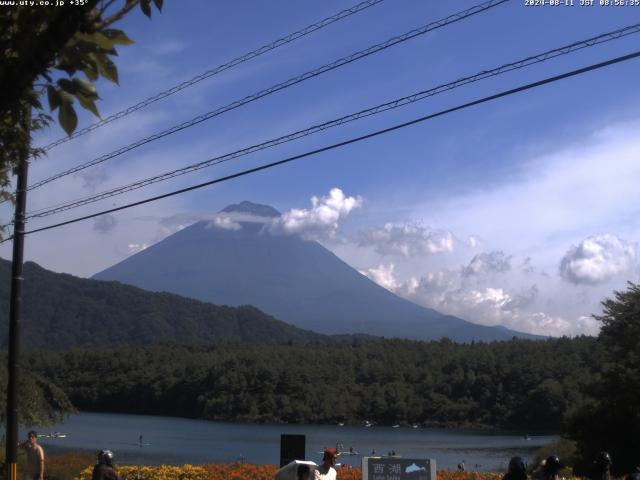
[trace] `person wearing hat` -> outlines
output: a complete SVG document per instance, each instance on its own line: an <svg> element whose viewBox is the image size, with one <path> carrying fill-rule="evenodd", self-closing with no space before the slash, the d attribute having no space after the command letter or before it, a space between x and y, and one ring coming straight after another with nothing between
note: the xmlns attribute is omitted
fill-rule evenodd
<svg viewBox="0 0 640 480"><path fill-rule="evenodd" d="M97 456L97 462L92 473L92 480L121 480L121 477L117 474L114 463L114 455L112 451L108 450L101 450Z"/></svg>
<svg viewBox="0 0 640 480"><path fill-rule="evenodd" d="M337 457L338 453L337 453L336 449L331 448L327 448L324 452L322 465L317 468L314 473L314 480L336 480L337 476L337 473L334 467L335 467Z"/></svg>

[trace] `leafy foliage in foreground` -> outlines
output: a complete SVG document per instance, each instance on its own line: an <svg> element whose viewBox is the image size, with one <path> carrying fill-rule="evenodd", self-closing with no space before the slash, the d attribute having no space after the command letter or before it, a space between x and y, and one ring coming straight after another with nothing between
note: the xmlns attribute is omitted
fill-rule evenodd
<svg viewBox="0 0 640 480"><path fill-rule="evenodd" d="M360 422L366 419L382 424L415 423L426 425L457 425L559 430L566 411L579 405L593 378L599 374L601 353L594 338L584 338L541 341L517 341L460 345L446 340L428 343L396 340L373 341L339 345L241 345L127 347L116 349L88 349L57 353L50 352L30 356L33 368L62 388L80 410L168 415L216 420L313 423Z"/></svg>
<svg viewBox="0 0 640 480"><path fill-rule="evenodd" d="M627 291L615 292L615 299L608 299L603 302L603 315L596 317L602 324L598 342L604 352L602 373L591 393L589 401L570 417L568 424L568 433L571 438L577 441L578 453L581 460L576 466L579 473L589 473L589 465L598 451L609 451L613 461L612 471L616 474L627 473L640 466L640 286L630 283Z"/></svg>
<svg viewBox="0 0 640 480"><path fill-rule="evenodd" d="M101 77L118 84L118 72L112 58L117 55L116 46L133 44L124 32L110 27L138 6L147 17L151 17L151 0L130 0L102 2L95 0L87 0L81 5L59 8L19 6L0 8L0 50L2 57L0 68L0 185L0 200L14 199L9 190L11 169L30 157L36 158L45 152L31 147L31 132L46 128L52 119L44 110L42 98L46 95L51 113L57 110L60 125L69 136L77 127L78 119L74 104L75 100L85 109L99 116L95 102L100 98L93 84ZM163 0L153 0L157 9L161 11ZM81 72L85 78L77 76ZM5 227L0 227L1 234Z"/></svg>
<svg viewBox="0 0 640 480"><path fill-rule="evenodd" d="M36 426L48 426L63 420L64 414L76 411L66 395L60 388L44 377L27 369L21 368L18 380L18 420L21 425ZM4 425L6 421L7 375L7 360L6 355L0 355L0 425Z"/></svg>

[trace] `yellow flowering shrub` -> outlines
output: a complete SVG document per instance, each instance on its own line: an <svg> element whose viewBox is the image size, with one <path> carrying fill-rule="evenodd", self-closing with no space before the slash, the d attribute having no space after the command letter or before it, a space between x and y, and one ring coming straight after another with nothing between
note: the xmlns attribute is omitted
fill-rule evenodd
<svg viewBox="0 0 640 480"><path fill-rule="evenodd" d="M232 463L230 464L213 464L197 466L190 465L176 466L124 466L117 469L123 480L272 480L277 469L276 465L260 465ZM493 472L464 472L452 470L438 470L437 475L437 480L501 480L504 474ZM362 480L362 473L360 468L343 468L337 468L337 480ZM74 480L91 480L93 465L83 470ZM575 477L565 480L580 480Z"/></svg>
<svg viewBox="0 0 640 480"><path fill-rule="evenodd" d="M123 466L116 469L118 473L124 480L207 480L210 478L205 466L194 466L190 465L176 466L161 465L159 466ZM93 466L90 466L81 472L79 476L74 480L91 480Z"/></svg>

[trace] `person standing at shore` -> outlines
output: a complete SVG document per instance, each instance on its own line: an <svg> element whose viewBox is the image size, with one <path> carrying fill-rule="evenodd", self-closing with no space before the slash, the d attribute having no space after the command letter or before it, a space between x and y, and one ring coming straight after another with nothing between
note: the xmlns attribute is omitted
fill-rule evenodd
<svg viewBox="0 0 640 480"><path fill-rule="evenodd" d="M18 445L26 451L27 459L25 476L25 480L44 480L44 466L45 458L43 448L37 443L37 432L33 431L28 431L28 440Z"/></svg>
<svg viewBox="0 0 640 480"><path fill-rule="evenodd" d="M336 480L337 476L337 473L334 467L335 467L337 455L337 451L332 448L327 448L324 452L322 465L315 470L314 475L314 480Z"/></svg>

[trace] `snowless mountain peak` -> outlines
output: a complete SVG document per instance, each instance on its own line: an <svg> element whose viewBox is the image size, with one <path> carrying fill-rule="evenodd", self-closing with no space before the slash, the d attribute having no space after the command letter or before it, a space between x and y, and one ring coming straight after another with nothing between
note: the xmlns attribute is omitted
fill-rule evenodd
<svg viewBox="0 0 640 480"><path fill-rule="evenodd" d="M281 216L280 212L274 208L268 205L254 203L247 201L243 201L238 204L231 204L220 211L220 213L236 213L252 215L263 217L275 218Z"/></svg>

